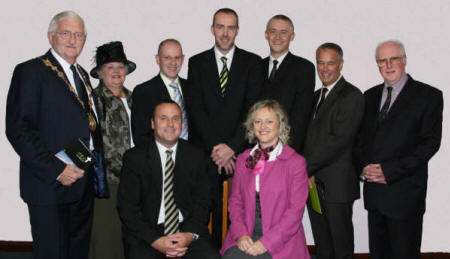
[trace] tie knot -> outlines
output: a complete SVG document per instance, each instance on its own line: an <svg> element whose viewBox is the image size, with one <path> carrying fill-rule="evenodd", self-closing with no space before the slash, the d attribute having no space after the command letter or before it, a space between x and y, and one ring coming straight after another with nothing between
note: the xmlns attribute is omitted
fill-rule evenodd
<svg viewBox="0 0 450 259"><path fill-rule="evenodd" d="M168 85L174 89L178 89L178 84L176 82L172 82Z"/></svg>
<svg viewBox="0 0 450 259"><path fill-rule="evenodd" d="M322 95L325 95L327 93L328 89L329 88L323 87L322 91Z"/></svg>
<svg viewBox="0 0 450 259"><path fill-rule="evenodd" d="M389 86L387 87L388 93L392 92L393 88L392 86Z"/></svg>
<svg viewBox="0 0 450 259"><path fill-rule="evenodd" d="M172 155L173 151L173 150L168 149L167 151L166 149L166 153L168 156Z"/></svg>
<svg viewBox="0 0 450 259"><path fill-rule="evenodd" d="M72 64L70 67L70 68L75 74L76 70L76 69L74 65Z"/></svg>
<svg viewBox="0 0 450 259"><path fill-rule="evenodd" d="M223 56L221 57L221 61L222 61L225 66L227 62L227 57Z"/></svg>
<svg viewBox="0 0 450 259"><path fill-rule="evenodd" d="M273 60L273 64L275 67L278 63L278 61L277 60Z"/></svg>

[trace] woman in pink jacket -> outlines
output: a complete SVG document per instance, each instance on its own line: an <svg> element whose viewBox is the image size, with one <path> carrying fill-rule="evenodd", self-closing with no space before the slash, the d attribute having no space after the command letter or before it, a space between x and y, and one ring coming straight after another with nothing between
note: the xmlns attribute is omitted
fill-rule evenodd
<svg viewBox="0 0 450 259"><path fill-rule="evenodd" d="M257 143L254 148L248 150L237 157L236 168L231 196L229 200L229 212L231 224L221 251L225 259L257 258L290 259L303 259L310 258L307 248L302 222L305 204L308 196L308 182L305 159L287 145L290 127L288 123L288 119L278 102L271 100L257 102L251 109L245 123L248 141Z"/></svg>

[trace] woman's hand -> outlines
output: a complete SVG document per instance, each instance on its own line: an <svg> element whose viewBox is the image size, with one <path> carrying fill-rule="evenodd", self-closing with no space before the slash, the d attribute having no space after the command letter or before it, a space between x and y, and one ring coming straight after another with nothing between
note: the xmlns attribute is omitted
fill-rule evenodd
<svg viewBox="0 0 450 259"><path fill-rule="evenodd" d="M245 235L240 237L239 237L237 241L237 245L240 250L246 253L247 253L247 251L254 243L250 236Z"/></svg>
<svg viewBox="0 0 450 259"><path fill-rule="evenodd" d="M248 254L253 256L257 256L265 253L267 250L263 244L263 243L258 240L259 241L254 242L252 246L250 246L246 252Z"/></svg>

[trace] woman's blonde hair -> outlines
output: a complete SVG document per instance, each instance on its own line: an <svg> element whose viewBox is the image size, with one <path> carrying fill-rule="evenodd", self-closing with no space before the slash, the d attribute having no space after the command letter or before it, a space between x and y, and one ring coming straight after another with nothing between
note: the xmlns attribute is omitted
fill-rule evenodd
<svg viewBox="0 0 450 259"><path fill-rule="evenodd" d="M281 106L277 101L273 100L263 100L254 104L250 109L248 113L246 121L244 123L246 130L246 137L250 143L256 143L257 141L254 131L253 125L255 118L256 114L262 109L266 108L272 111L274 111L277 116L279 124L279 140L284 144L288 144L289 139L290 127L288 117L285 112Z"/></svg>

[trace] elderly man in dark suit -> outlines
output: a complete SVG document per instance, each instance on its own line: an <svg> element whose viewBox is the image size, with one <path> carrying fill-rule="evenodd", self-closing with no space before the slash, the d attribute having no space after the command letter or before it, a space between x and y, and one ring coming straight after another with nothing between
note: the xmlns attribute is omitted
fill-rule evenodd
<svg viewBox="0 0 450 259"><path fill-rule="evenodd" d="M227 175L233 173L235 156L241 152L245 146L243 122L249 108L257 100L258 92L258 79L259 73L254 72L261 58L257 55L236 47L234 42L239 30L238 17L235 11L227 8L217 10L214 16L211 31L215 38L215 46L210 49L196 55L189 59L188 79L189 85L189 106L192 116L191 135L195 144L204 149L211 158L209 165L210 176L213 182L213 193L214 197L213 208L213 220L212 225L213 237L218 247L221 246L222 233L221 229L222 213L222 181L227 177L221 172L224 171Z"/></svg>
<svg viewBox="0 0 450 259"><path fill-rule="evenodd" d="M322 215L313 210L310 203L308 203L308 212L311 223L316 249L316 257L320 259L347 258L353 258L354 245L352 215L353 202L360 197L359 181L353 165L352 152L355 138L364 110L364 97L360 90L345 80L341 73L344 64L342 48L334 43L323 43L316 51L317 72L324 86L315 92L314 98L315 102L314 111L309 125L305 142L304 154L307 160L307 169L311 182L315 182L318 189Z"/></svg>
<svg viewBox="0 0 450 259"><path fill-rule="evenodd" d="M46 54L20 64L15 68L7 100L6 123L6 135L20 158L20 186L21 196L28 206L33 240L33 250L34 258L50 259L55 258L87 258L92 219L93 193L93 173L91 169L84 171L70 164L66 164L55 157L55 153L65 148L78 139L92 150L100 151L102 145L96 111L96 101L86 71L76 61L83 48L86 37L84 22L79 15L71 11L66 11L58 14L51 20L48 31L48 38L51 48Z"/></svg>
<svg viewBox="0 0 450 259"><path fill-rule="evenodd" d="M131 113L133 140L138 145L149 141L153 139L153 133L150 124L150 119L153 113L155 106L162 101L167 100L173 100L181 107L183 115L183 128L180 137L185 140L189 139L189 122L188 108L185 96L187 88L187 81L178 75L184 60L182 49L180 42L174 39L166 39L159 44L157 56L155 56L156 62L160 68L160 73L150 80L136 86L132 95L132 106Z"/></svg>
<svg viewBox="0 0 450 259"><path fill-rule="evenodd" d="M365 179L364 188L364 203L368 213L370 258L393 258L397 259L406 258L419 258L422 233L423 215L425 211L425 202L428 173L428 162L440 147L442 128L443 96L441 91L424 83L415 80L405 72L407 60L404 47L401 42L390 40L377 45L375 57L379 70L385 82L368 90L364 93L365 101L365 111L355 152L361 175Z"/></svg>
<svg viewBox="0 0 450 259"><path fill-rule="evenodd" d="M266 27L265 36L269 44L270 50L270 56L263 59L259 66L262 73L263 87L261 97L263 99L273 99L277 100L288 114L291 127L291 139L289 145L295 149L297 153L302 154L307 127L312 109L313 96L315 85L315 76L314 65L309 61L301 57L293 55L289 50L290 42L294 40L295 36L293 21L288 17L284 15L274 15L268 22Z"/></svg>
<svg viewBox="0 0 450 259"><path fill-rule="evenodd" d="M126 259L174 257L179 258L219 258L218 250L214 248L207 229L207 223L209 218L210 192L210 184L207 177L205 157L202 151L179 138L182 131L182 113L178 105L172 101L168 101L158 104L155 108L151 124L155 139L128 151L124 155L123 165L117 200L119 214L123 224L123 234Z"/></svg>

